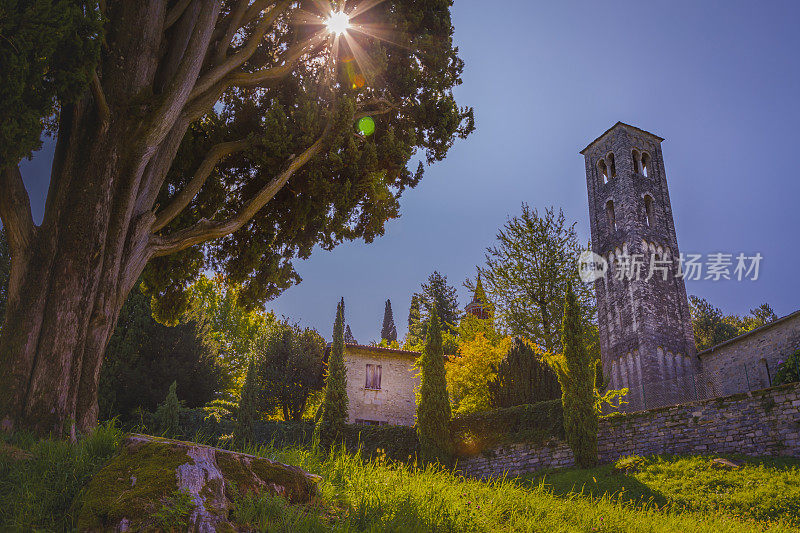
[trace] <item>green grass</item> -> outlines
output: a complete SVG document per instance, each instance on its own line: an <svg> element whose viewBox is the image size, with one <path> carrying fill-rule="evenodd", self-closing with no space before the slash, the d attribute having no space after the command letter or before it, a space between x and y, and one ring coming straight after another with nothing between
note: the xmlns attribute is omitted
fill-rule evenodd
<svg viewBox="0 0 800 533"><path fill-rule="evenodd" d="M112 424L98 427L91 435L79 439L75 444L59 440L48 440L38 441L29 435L21 434L8 435L0 431L0 525L0 531L67 531L72 529L73 518L71 506L75 498L93 475L116 453L122 433Z"/></svg>
<svg viewBox="0 0 800 533"><path fill-rule="evenodd" d="M781 520L800 529L800 460L788 458L764 458L728 457L742 467L732 470L716 469L712 463L713 456L677 457L635 457L620 459L615 465L606 465L591 469L571 469L526 477L527 484L563 496L581 494L594 499L609 496L636 506L644 505L676 511L685 510L732 517L767 523ZM623 473L625 465L631 467L627 473Z"/></svg>
<svg viewBox="0 0 800 533"><path fill-rule="evenodd" d="M610 465L588 470L568 470L520 479L479 482L439 468L392 464L380 457L368 462L348 453L317 454L307 449L262 447L241 450L299 466L324 477L321 499L311 506L289 506L283 499L265 494L249 494L237 502L233 516L237 523L272 532L515 532L519 531L686 532L795 531L798 527L799 460L749 460L739 471L711 470L708 458L653 458L627 461L637 470L616 474ZM56 441L38 441L19 435L0 443L0 531L67 531L73 527L73 500L81 497L81 489L117 449L120 435L114 427L104 427L73 445ZM165 512L164 523L177 523L186 513Z"/></svg>

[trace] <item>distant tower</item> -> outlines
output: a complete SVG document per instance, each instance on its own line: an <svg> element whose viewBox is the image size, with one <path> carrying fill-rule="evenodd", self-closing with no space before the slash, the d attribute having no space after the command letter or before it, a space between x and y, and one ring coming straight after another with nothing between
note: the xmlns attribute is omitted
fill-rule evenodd
<svg viewBox="0 0 800 533"><path fill-rule="evenodd" d="M479 273L473 297L471 301L465 308L465 312L475 316L480 319L488 319L490 316L487 306L487 300L484 289L483 290L481 279Z"/></svg>
<svg viewBox="0 0 800 533"><path fill-rule="evenodd" d="M630 388L626 410L632 411L696 399L694 378L697 367L695 346L684 280L678 276L679 254L660 143L663 139L646 131L618 122L580 152L585 158L592 246L594 252L609 261L609 270L605 277L595 281L601 354L604 375L613 389ZM614 275L625 264L629 275L620 280ZM637 264L641 264L639 280L634 269Z"/></svg>

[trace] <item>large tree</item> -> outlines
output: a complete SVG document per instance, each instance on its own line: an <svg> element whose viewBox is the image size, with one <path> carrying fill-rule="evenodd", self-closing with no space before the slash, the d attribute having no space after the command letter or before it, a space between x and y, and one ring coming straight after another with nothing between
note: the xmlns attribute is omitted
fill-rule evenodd
<svg viewBox="0 0 800 533"><path fill-rule="evenodd" d="M265 331L254 343L253 352L258 366L263 403L269 406L280 408L285 420L299 420L304 412L309 395L322 386L324 370L323 358L325 347L325 341L314 329L304 328L284 320Z"/></svg>
<svg viewBox="0 0 800 533"><path fill-rule="evenodd" d="M314 0L31 0L12 2L0 19L0 218L6 230L12 259L6 312L0 342L0 425L7 430L23 427L42 433L84 430L96 424L98 379L104 350L128 293L142 274L156 314L166 321L183 313L188 305L187 286L205 269L214 268L242 287L240 301L251 306L275 296L298 280L291 259L308 256L316 244L328 250L342 241L361 238L368 242L384 232L384 221L399 216L399 196L421 179L421 170L410 172L408 162L420 151L429 164L444 158L453 141L473 130L472 111L457 106L451 90L459 84L463 66L453 42L449 0L399 0L351 2L336 7ZM57 139L42 224L35 224L17 163L36 149L45 124ZM324 25L325 17L344 6L350 17L349 29Z"/></svg>
<svg viewBox="0 0 800 533"><path fill-rule="evenodd" d="M421 333L418 342L423 341L427 338L427 330L432 310L435 306L437 312L440 326L443 332L455 334L461 315L457 300L457 290L447 282L447 276L435 271L421 285L421 290L413 295L411 307L409 314L409 337L412 331Z"/></svg>
<svg viewBox="0 0 800 533"><path fill-rule="evenodd" d="M754 309L751 309L749 315L740 316L735 314L725 315L723 311L706 300L691 294L689 299L692 322L697 351L702 351L778 319L776 314L769 304L765 303Z"/></svg>
<svg viewBox="0 0 800 533"><path fill-rule="evenodd" d="M488 298L491 302L495 321L498 327L511 335L527 339L547 352L556 353L561 351L561 321L564 314L564 304L568 285L572 283L580 305L583 330L592 353L596 352L593 291L590 285L581 283L578 277L578 258L583 249L578 241L574 223L568 223L562 211L549 207L542 214L523 203L521 215L510 218L497 234L497 244L486 251L486 265L478 268ZM468 288L475 288L468 282Z"/></svg>

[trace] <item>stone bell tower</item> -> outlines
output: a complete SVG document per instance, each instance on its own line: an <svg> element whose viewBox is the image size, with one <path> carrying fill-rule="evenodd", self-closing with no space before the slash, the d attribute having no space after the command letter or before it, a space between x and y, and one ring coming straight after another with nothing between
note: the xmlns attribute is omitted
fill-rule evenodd
<svg viewBox="0 0 800 533"><path fill-rule="evenodd" d="M627 411L646 409L695 399L696 352L684 280L679 275L679 253L661 149L662 138L619 121L580 152L585 158L592 246L593 252L608 261L608 272L595 282L603 374L612 389L629 388Z"/></svg>

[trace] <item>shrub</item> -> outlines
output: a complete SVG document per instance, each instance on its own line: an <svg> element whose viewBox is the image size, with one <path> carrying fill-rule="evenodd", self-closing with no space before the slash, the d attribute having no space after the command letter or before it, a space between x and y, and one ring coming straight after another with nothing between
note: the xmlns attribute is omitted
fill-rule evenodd
<svg viewBox="0 0 800 533"><path fill-rule="evenodd" d="M346 425L345 430L345 445L348 450L353 451L360 449L362 454L367 457L385 457L397 461L414 461L421 455L420 444L414 427L405 426L382 425Z"/></svg>
<svg viewBox="0 0 800 533"><path fill-rule="evenodd" d="M454 417L450 424L456 455L461 457L478 454L499 444L519 442L527 442L540 443L552 438L565 439L562 404L560 400L549 401L498 409Z"/></svg>
<svg viewBox="0 0 800 533"><path fill-rule="evenodd" d="M177 434L179 430L179 417L181 409L180 403L177 397L176 390L177 383L173 381L169 388L165 401L157 407L155 414L155 422L158 428L159 433L173 436Z"/></svg>
<svg viewBox="0 0 800 533"><path fill-rule="evenodd" d="M244 386L242 390L236 423L235 436L240 442L252 442L254 438L253 431L253 424L258 418L258 390L256 380L256 371L254 359L251 357L248 367Z"/></svg>
<svg viewBox="0 0 800 533"><path fill-rule="evenodd" d="M496 369L496 377L488 383L489 403L495 408L510 407L516 405L532 404L537 402L561 399L561 389L555 373L536 350L518 338L513 340L511 347Z"/></svg>
<svg viewBox="0 0 800 533"><path fill-rule="evenodd" d="M787 360L779 362L773 385L778 385L800 381L800 350L797 350L787 358Z"/></svg>

